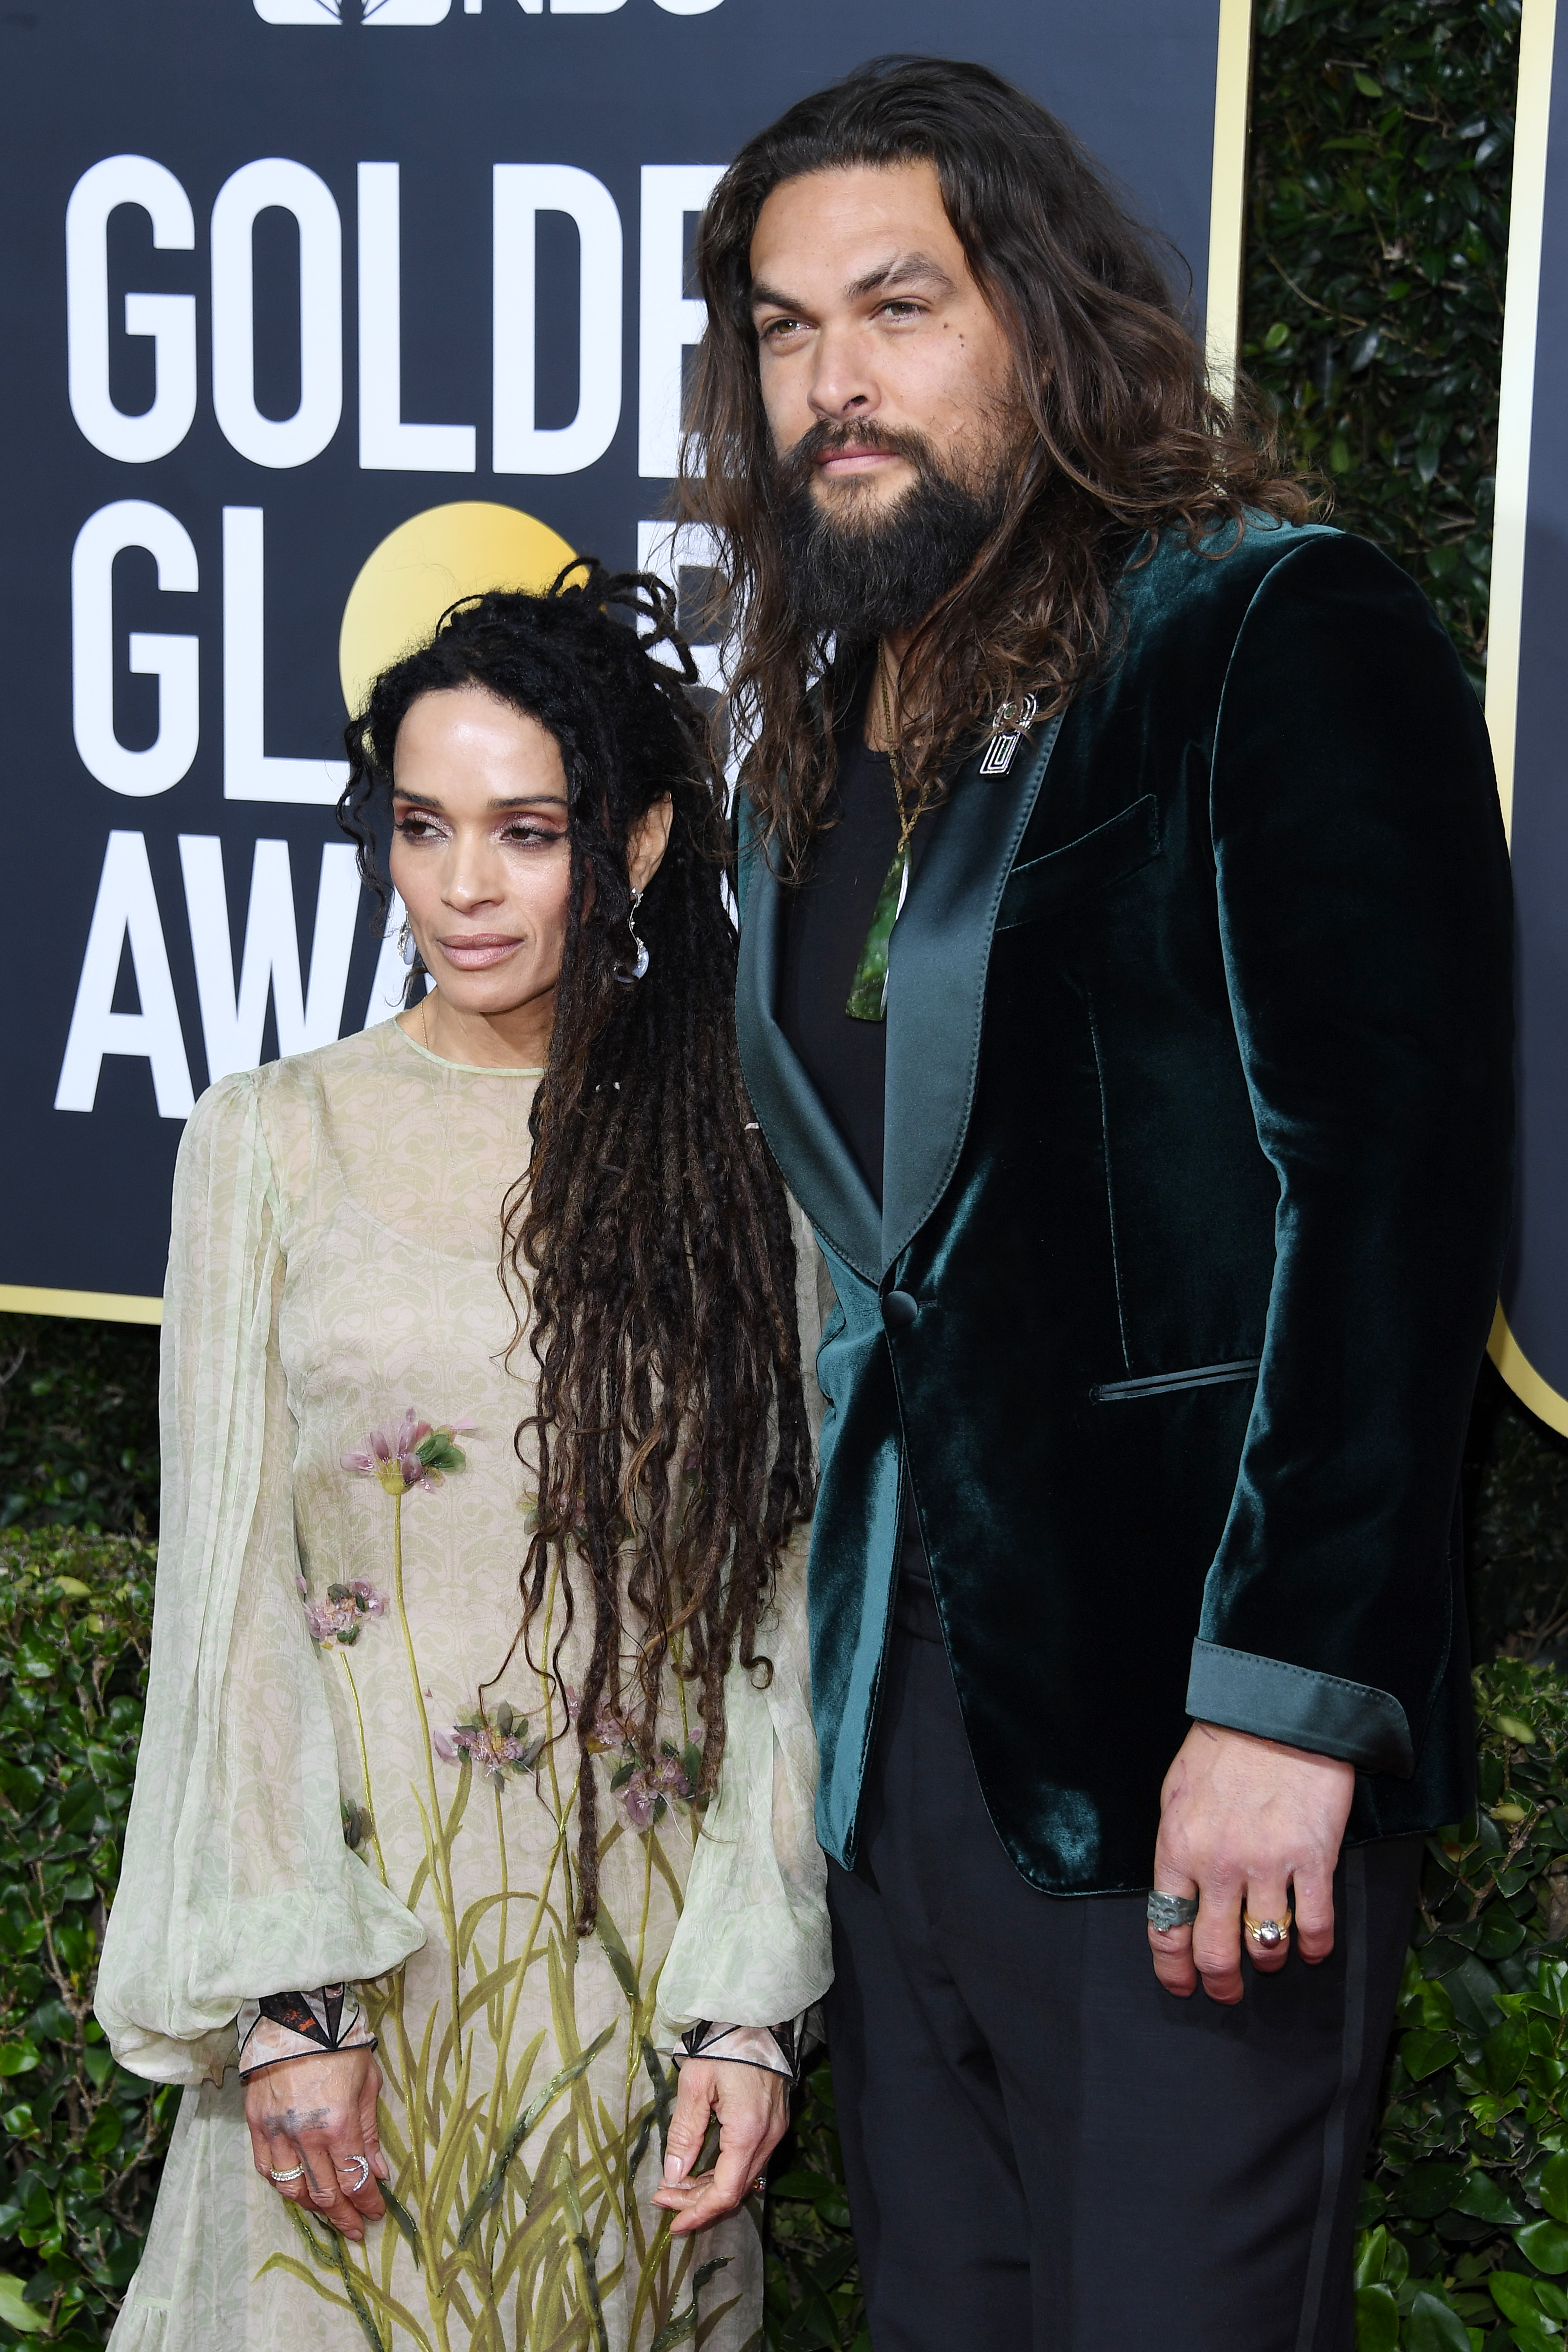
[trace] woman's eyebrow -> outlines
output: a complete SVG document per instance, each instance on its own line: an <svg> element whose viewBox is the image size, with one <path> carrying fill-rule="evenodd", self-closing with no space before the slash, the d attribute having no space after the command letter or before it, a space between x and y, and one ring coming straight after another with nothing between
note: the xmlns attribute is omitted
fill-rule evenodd
<svg viewBox="0 0 1568 2352"><path fill-rule="evenodd" d="M492 799L486 803L486 813L499 813L516 808L538 807L567 808L568 803L562 795L539 794ZM445 803L435 794L417 793L393 786L393 799L409 806L423 808L444 815L448 814Z"/></svg>

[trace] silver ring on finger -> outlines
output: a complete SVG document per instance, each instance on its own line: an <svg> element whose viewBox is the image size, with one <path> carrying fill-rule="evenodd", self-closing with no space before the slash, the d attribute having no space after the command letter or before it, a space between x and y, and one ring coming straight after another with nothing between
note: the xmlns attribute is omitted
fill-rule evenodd
<svg viewBox="0 0 1568 2352"><path fill-rule="evenodd" d="M1197 1918L1199 1900L1151 1890L1147 1898L1146 1914L1149 1924L1156 1932L1165 1933L1190 1925Z"/></svg>
<svg viewBox="0 0 1568 2352"><path fill-rule="evenodd" d="M293 2182L305 2177L306 2169L305 2165L301 2164L291 2168L281 2170L269 2168L269 2176L274 2184L280 2185Z"/></svg>
<svg viewBox="0 0 1568 2352"><path fill-rule="evenodd" d="M340 2177L346 2177L358 2167L358 2177L348 2181L350 2195L357 2194L364 2188L370 2177L371 2168L368 2158L363 2154L357 2154L349 2159L347 2163L338 2168Z"/></svg>

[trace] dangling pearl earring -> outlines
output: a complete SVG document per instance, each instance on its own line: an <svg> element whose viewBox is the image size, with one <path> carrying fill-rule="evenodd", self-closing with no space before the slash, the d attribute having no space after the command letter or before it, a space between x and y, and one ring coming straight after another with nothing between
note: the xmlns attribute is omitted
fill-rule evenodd
<svg viewBox="0 0 1568 2352"><path fill-rule="evenodd" d="M635 951L635 964L630 971L615 969L614 976L620 983L630 986L641 981L647 974L651 961L649 950L636 930L636 918L643 898L643 891L633 887L627 919L628 929Z"/></svg>
<svg viewBox="0 0 1568 2352"><path fill-rule="evenodd" d="M412 934L409 919L405 916L399 933L397 942L402 960L405 967L413 967L418 951Z"/></svg>

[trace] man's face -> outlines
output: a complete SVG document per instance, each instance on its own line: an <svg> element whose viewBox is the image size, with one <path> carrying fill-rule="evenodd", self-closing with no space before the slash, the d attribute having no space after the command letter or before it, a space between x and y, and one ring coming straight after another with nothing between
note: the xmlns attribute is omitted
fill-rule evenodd
<svg viewBox="0 0 1568 2352"><path fill-rule="evenodd" d="M1007 412L1013 374L1008 345L975 280L946 212L935 167L921 161L894 166L823 171L782 183L767 198L758 215L750 253L761 390L776 450L785 457L815 425L833 428L812 465L812 496L824 514L883 513L916 482L919 468L905 455L855 437L856 426L921 438L942 472L969 486L979 482L994 462L998 416Z"/></svg>
<svg viewBox="0 0 1568 2352"><path fill-rule="evenodd" d="M947 218L934 166L923 163L817 172L779 184L762 205L751 247L753 310L758 339L760 383L777 458L775 502L798 623L816 632L849 628L855 635L905 634L968 567L1000 516L1015 435L1010 353Z"/></svg>

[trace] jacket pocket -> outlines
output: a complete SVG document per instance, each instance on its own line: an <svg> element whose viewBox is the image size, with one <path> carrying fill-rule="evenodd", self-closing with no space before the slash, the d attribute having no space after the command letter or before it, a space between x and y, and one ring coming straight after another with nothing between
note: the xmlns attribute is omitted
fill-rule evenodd
<svg viewBox="0 0 1568 2352"><path fill-rule="evenodd" d="M1160 854L1161 839L1158 802L1153 793L1146 794L1100 826L1052 852L1014 868L1004 889L996 929L1000 931L1031 921L1069 898L1109 887L1153 861Z"/></svg>
<svg viewBox="0 0 1568 2352"><path fill-rule="evenodd" d="M1094 1386L1090 1394L1097 1402L1118 1402L1193 1389L1242 1381L1254 1378L1260 1367L1260 1358L1249 1358Z"/></svg>

